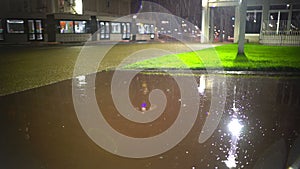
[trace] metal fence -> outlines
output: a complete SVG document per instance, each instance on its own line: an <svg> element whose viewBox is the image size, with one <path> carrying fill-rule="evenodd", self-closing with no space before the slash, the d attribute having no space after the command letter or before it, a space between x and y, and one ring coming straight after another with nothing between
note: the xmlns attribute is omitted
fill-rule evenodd
<svg viewBox="0 0 300 169"><path fill-rule="evenodd" d="M262 31L260 34L260 42L261 44L272 45L276 45L289 46L287 45L294 46L300 46L300 31Z"/></svg>

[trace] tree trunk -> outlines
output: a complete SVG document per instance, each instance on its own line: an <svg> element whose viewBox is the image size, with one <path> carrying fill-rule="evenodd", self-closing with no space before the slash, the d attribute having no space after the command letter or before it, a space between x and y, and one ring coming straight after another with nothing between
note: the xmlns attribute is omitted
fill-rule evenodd
<svg viewBox="0 0 300 169"><path fill-rule="evenodd" d="M244 52L245 35L246 20L247 6L247 0L242 0L240 7L240 28L239 32L238 49L238 56L245 55Z"/></svg>

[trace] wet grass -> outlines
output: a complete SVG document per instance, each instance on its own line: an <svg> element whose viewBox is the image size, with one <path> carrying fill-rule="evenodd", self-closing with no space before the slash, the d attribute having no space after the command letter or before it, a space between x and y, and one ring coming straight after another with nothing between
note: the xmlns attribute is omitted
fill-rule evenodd
<svg viewBox="0 0 300 169"><path fill-rule="evenodd" d="M300 47L272 46L267 46L256 44L245 44L245 56L237 56L237 44L229 44L227 45L219 46L217 47L194 52L183 53L174 55L168 55L152 59L146 60L139 62L126 66L127 69L147 69L178 68L201 69L213 69L236 70L255 70L262 71L260 70L273 71L300 71Z"/></svg>

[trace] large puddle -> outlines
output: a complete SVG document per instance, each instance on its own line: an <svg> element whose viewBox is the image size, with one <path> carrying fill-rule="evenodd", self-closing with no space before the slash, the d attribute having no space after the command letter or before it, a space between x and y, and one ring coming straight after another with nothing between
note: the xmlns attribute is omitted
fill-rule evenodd
<svg viewBox="0 0 300 169"><path fill-rule="evenodd" d="M0 168L15 168L84 169L142 169L146 168L161 169L248 168L298 168L300 164L300 79L295 77L229 76L200 74L194 76L140 73L133 77L132 81L120 80L119 88L124 83L129 83L128 94L129 103L120 103L117 92L112 97L112 80L113 72L108 72L97 73L95 85L90 84L89 79L93 80L93 76L82 76L55 84L19 93L1 97L0 120L1 129L0 148ZM101 123L97 128L97 120L91 121L94 127L87 127L83 125L84 121L93 118L89 102L95 102L104 119L119 136L118 140L104 131ZM144 144L143 139L150 138L149 143L161 133L173 132L177 130L178 137L166 134L162 142L155 140L153 144ZM182 86L192 78L196 83L196 87L191 86L190 90L182 91ZM154 97L151 101L151 91L160 91L161 97L165 102ZM126 104L133 108L132 112L122 113L122 105L127 112ZM130 147L130 138L134 138L136 146ZM156 110L162 110L157 116L150 116ZM128 91L119 90L120 98ZM122 155L123 147L129 145L124 153L129 156ZM104 150L107 146L113 148L112 152ZM148 157L138 158L140 154ZM74 111L77 103L76 111L81 111L81 114ZM87 114L82 114L85 109ZM102 148L99 144L105 144Z"/></svg>

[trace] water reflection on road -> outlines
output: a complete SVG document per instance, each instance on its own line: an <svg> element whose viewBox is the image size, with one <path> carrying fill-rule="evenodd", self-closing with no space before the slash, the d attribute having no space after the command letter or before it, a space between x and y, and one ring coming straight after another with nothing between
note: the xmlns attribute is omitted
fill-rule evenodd
<svg viewBox="0 0 300 169"><path fill-rule="evenodd" d="M72 97L72 81L68 80L52 85L6 96L0 97L0 122L1 130L0 149L0 166L6 168L50 168L61 169L70 168L75 169L90 168L120 168L124 169L151 168L157 169L164 168L190 169L215 168L280 168L297 167L299 160L300 108L300 78L291 77L235 76L229 76L200 74L195 76L198 86L198 91L200 99L198 116L194 125L190 132L177 146L162 154L147 158L137 159L125 158L111 154L98 146L86 135L78 121L74 108ZM139 138L152 137L167 130L174 122L178 115L180 107L184 106L181 102L181 96L178 85L172 76L165 74L138 74L131 82L129 89L129 95L132 105L140 112L146 114L148 110L160 105L151 105L149 98L149 93L156 88L164 92L167 101L165 110L158 118L151 122L145 123L138 123L130 121L122 116L117 110L113 103L113 99L111 95L111 84L113 72L102 72L97 75L95 88L89 85L90 76L80 76L76 78L80 89L82 100L86 101L85 87L92 88L95 92L98 105L108 123L118 132L131 137ZM226 90L226 97L225 104L220 121L212 134L204 142L199 142L199 137L206 122L213 113L210 108L212 98L222 96ZM183 74L177 78L185 78Z"/></svg>

